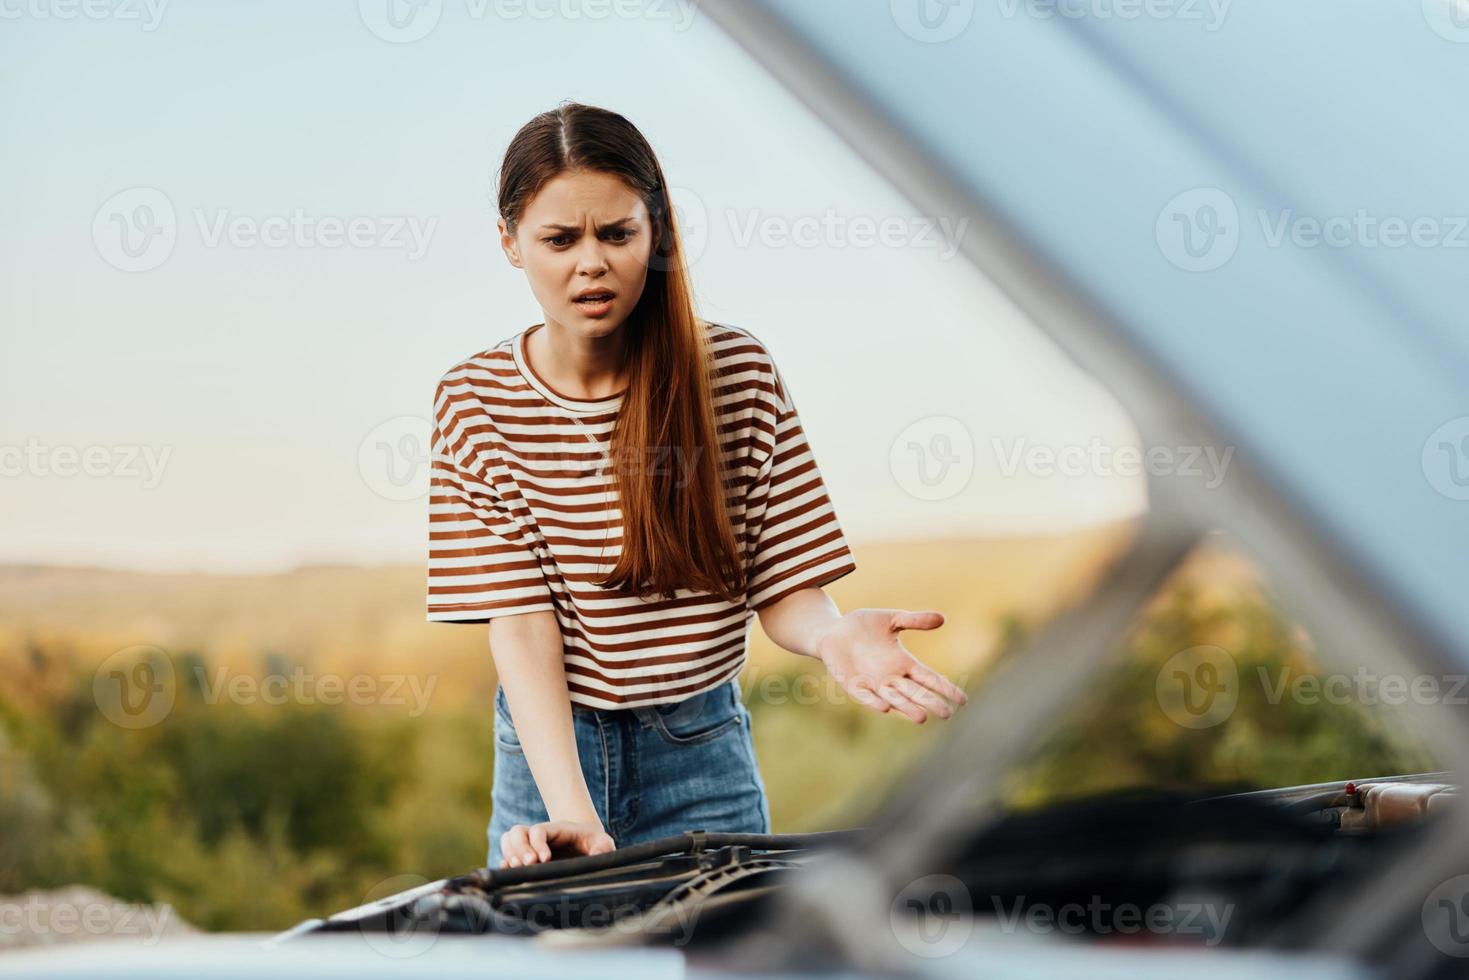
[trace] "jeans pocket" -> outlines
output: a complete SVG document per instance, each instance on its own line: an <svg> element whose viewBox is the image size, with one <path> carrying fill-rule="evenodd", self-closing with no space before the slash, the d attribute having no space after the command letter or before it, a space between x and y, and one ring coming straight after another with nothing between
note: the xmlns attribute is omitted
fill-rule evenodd
<svg viewBox="0 0 1469 980"><path fill-rule="evenodd" d="M733 682L726 682L717 687L678 702L651 706L652 728L666 741L675 745L688 745L702 743L713 739L742 725L744 721Z"/></svg>
<svg viewBox="0 0 1469 980"><path fill-rule="evenodd" d="M494 704L493 734L497 747L507 752L518 753L524 752L514 727L502 687L497 686Z"/></svg>

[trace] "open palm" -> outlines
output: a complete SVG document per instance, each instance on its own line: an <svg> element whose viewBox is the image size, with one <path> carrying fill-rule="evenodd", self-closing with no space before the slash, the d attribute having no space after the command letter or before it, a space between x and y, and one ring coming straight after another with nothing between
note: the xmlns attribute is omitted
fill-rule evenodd
<svg viewBox="0 0 1469 980"><path fill-rule="evenodd" d="M969 700L963 690L913 656L902 644L898 634L905 629L933 630L943 625L944 617L939 612L913 612L896 609L859 609L848 612L821 639L817 652L830 674L852 698L882 713L894 708L918 724L925 723L930 712L947 719L953 712L950 701L962 707Z"/></svg>

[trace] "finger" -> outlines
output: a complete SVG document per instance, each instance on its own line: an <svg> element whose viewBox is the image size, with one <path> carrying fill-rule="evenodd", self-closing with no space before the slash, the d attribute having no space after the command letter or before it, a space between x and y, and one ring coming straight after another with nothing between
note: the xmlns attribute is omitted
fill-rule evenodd
<svg viewBox="0 0 1469 980"><path fill-rule="evenodd" d="M935 691L940 695L960 705L968 704L968 694L960 687L938 672L921 663L916 663L907 673L921 684Z"/></svg>
<svg viewBox="0 0 1469 980"><path fill-rule="evenodd" d="M895 687L912 701L945 719L949 718L953 712L953 708L933 691L907 676L900 676L894 680Z"/></svg>
<svg viewBox="0 0 1469 980"><path fill-rule="evenodd" d="M589 854L596 854L610 852L616 849L615 842L611 836L604 833L595 839L587 852Z"/></svg>
<svg viewBox="0 0 1469 980"><path fill-rule="evenodd" d="M927 715L923 708L911 700L898 689L894 684L885 682L879 689L881 694L893 708L899 711L916 723L923 724L927 719Z"/></svg>
<svg viewBox="0 0 1469 980"><path fill-rule="evenodd" d="M849 688L850 692L855 699L881 713L885 713L890 710L891 706L883 697L876 693L874 685L864 677L853 681Z"/></svg>
<svg viewBox="0 0 1469 980"><path fill-rule="evenodd" d="M892 625L895 630L909 629L930 630L935 629L943 625L945 619L943 615L936 611L900 611L893 618Z"/></svg>
<svg viewBox="0 0 1469 980"><path fill-rule="evenodd" d="M547 832L545 824L538 824L530 829L529 842L541 861L550 861L552 856L547 837Z"/></svg>
<svg viewBox="0 0 1469 980"><path fill-rule="evenodd" d="M570 846L575 847L579 845L582 829L563 821L551 821L542 825L545 830L547 844L553 849Z"/></svg>
<svg viewBox="0 0 1469 980"><path fill-rule="evenodd" d="M501 846L507 867L518 867L521 863L521 857L525 849L525 834L527 829L525 825L517 824L508 829L502 836Z"/></svg>

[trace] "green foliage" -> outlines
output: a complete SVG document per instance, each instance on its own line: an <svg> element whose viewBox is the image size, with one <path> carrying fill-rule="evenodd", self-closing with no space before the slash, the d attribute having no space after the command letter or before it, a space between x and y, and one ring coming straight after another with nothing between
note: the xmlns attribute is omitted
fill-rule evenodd
<svg viewBox="0 0 1469 980"><path fill-rule="evenodd" d="M92 672L77 665L67 651L32 641L0 657L12 665L0 690L0 894L80 882L129 900L171 903L181 917L206 929L273 930L364 902L379 883L401 874L444 877L483 864L493 759L489 708L474 702L412 718L380 708L291 704L243 706L206 695L207 655L189 651L173 658L175 675L184 679L171 713L156 726L131 731L108 722L93 701ZM1008 787L1011 803L1031 806L1070 796L1137 786L1276 786L1434 768L1432 760L1381 713L1356 704L1309 703L1271 693L1316 669L1307 638L1254 595L1209 602L1187 587L1161 596L1130 638L1113 668L1066 717ZM939 722L921 726L853 704L817 674L773 674L743 682L776 831L814 830L862 824L936 739L954 730ZM1207 727L1188 728L1169 716L1156 691L1160 670L1179 652L1204 645L1225 649L1238 672L1238 697L1228 718ZM1007 616L991 666L1018 653L1028 625ZM278 655L263 667L266 674L287 669Z"/></svg>
<svg viewBox="0 0 1469 980"><path fill-rule="evenodd" d="M1024 769L1013 776L1011 798L1017 805L1036 805L1063 798L1133 787L1175 787L1266 788L1435 769L1431 756L1385 711L1346 699L1297 698L1288 693L1298 679L1316 674L1319 669L1308 647L1310 641L1261 597L1249 596L1222 603L1203 602L1192 588L1184 586L1165 594L1132 636L1117 664L1073 710ZM1159 699L1159 674L1176 654L1204 647L1226 655L1238 678L1227 715L1197 729L1181 724Z"/></svg>
<svg viewBox="0 0 1469 980"><path fill-rule="evenodd" d="M84 882L126 900L170 903L185 920L208 929L276 929L362 903L376 883L405 872L439 878L483 864L491 756L489 719L433 715L408 720L374 708L209 703L186 684L165 720L133 731L110 723L91 702L91 675L50 658L31 659L31 670L70 670L64 682L27 685L50 692L39 701L0 696L0 894Z"/></svg>

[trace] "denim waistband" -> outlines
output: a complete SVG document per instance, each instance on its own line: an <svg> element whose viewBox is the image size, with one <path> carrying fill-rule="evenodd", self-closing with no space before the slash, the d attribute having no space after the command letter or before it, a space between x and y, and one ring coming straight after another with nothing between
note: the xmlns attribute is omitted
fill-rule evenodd
<svg viewBox="0 0 1469 980"><path fill-rule="evenodd" d="M726 697L736 704L740 698L737 676L708 690L677 701L655 705L611 708L598 708L575 703L571 705L574 718L578 715L598 717L605 722L636 719L644 728L652 727L656 717L695 710L702 711L707 703L710 708L723 707L723 702L714 699ZM507 720L511 720L503 686L497 683L495 703L506 715Z"/></svg>

